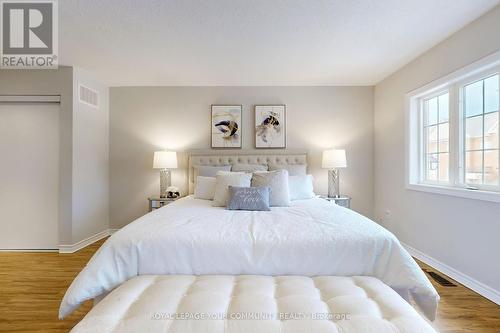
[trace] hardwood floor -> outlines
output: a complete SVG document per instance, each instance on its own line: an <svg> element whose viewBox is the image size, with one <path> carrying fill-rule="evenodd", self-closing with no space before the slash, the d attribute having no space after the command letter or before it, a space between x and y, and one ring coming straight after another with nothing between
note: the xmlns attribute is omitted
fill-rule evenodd
<svg viewBox="0 0 500 333"><path fill-rule="evenodd" d="M450 281L455 283L458 287L444 287L440 285L432 279L430 279L436 289L441 297L438 309L438 315L436 319L432 324L435 329L442 333L463 333L467 332L482 333L500 333L500 306L476 293L429 266L417 260L420 266L430 271L436 272Z"/></svg>
<svg viewBox="0 0 500 333"><path fill-rule="evenodd" d="M68 332L88 312L92 305L90 301L86 303L68 318L61 321L57 318L59 304L67 288L73 279L103 242L100 241L74 254L42 253L0 253L0 332ZM467 332L496 333L500 332L500 307L459 284L457 287L443 287L431 280L441 296L438 316L433 326L442 333L458 333ZM434 270L423 264L419 263L423 267Z"/></svg>
<svg viewBox="0 0 500 333"><path fill-rule="evenodd" d="M80 308L65 320L58 320L58 310L61 299L74 278L104 241L103 239L73 254L45 253L0 253L0 332L67 332L82 319L92 306L92 302L88 301Z"/></svg>

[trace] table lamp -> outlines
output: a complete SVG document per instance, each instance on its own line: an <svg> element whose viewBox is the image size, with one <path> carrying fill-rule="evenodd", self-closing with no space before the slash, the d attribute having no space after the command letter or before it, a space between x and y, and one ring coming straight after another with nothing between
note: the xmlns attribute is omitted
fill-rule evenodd
<svg viewBox="0 0 500 333"><path fill-rule="evenodd" d="M340 180L339 176L340 170L338 169L347 167L346 158L346 154L344 149L330 149L324 151L322 157L322 168L329 169L328 174L328 197L334 198L340 196L339 186Z"/></svg>
<svg viewBox="0 0 500 333"><path fill-rule="evenodd" d="M154 151L153 169L160 169L160 198L165 198L167 195L167 187L169 187L171 182L171 169L177 168L177 157L176 152L168 151Z"/></svg>

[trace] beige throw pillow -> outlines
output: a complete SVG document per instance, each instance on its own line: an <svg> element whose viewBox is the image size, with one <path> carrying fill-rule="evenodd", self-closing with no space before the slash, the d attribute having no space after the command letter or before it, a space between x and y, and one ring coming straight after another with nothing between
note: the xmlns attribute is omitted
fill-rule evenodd
<svg viewBox="0 0 500 333"><path fill-rule="evenodd" d="M278 171L262 172L258 172L254 173L251 182L253 187L266 186L270 186L270 206L290 206L289 180L288 171L286 170L276 170Z"/></svg>
<svg viewBox="0 0 500 333"><path fill-rule="evenodd" d="M213 201L213 206L220 207L224 207L227 205L228 197L228 191L229 186L242 187L249 187L251 184L252 174L248 173L232 172L219 172L216 176L215 194Z"/></svg>

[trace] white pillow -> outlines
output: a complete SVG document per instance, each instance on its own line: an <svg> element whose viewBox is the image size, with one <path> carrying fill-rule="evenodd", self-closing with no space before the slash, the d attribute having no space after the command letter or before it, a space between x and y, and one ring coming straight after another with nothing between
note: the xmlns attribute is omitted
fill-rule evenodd
<svg viewBox="0 0 500 333"><path fill-rule="evenodd" d="M216 178L215 177L211 177L197 176L196 178L194 192L194 197L198 199L210 200L214 200L216 182Z"/></svg>
<svg viewBox="0 0 500 333"><path fill-rule="evenodd" d="M257 172L253 174L252 181L252 186L255 187L265 186L269 186L271 190L270 195L270 206L279 207L288 206L290 205L289 178L287 170L275 170L277 171L263 172Z"/></svg>
<svg viewBox="0 0 500 333"><path fill-rule="evenodd" d="M213 206L220 207L225 207L227 204L229 192L228 188L229 186L242 187L249 187L251 183L252 174L248 173L232 172L218 172L216 176L216 180L215 191L213 202Z"/></svg>
<svg viewBox="0 0 500 333"><path fill-rule="evenodd" d="M313 191L313 179L312 175L298 175L296 176L289 176L289 182L290 200L312 199L315 195Z"/></svg>

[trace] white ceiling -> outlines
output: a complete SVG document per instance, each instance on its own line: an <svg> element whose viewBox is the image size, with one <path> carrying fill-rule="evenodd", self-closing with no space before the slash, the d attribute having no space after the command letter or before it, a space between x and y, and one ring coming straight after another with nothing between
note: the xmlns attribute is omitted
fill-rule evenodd
<svg viewBox="0 0 500 333"><path fill-rule="evenodd" d="M373 85L465 25L499 4L499 0L249 0L59 0L60 22L60 64L83 67L94 73L104 82L113 86L136 85Z"/></svg>

